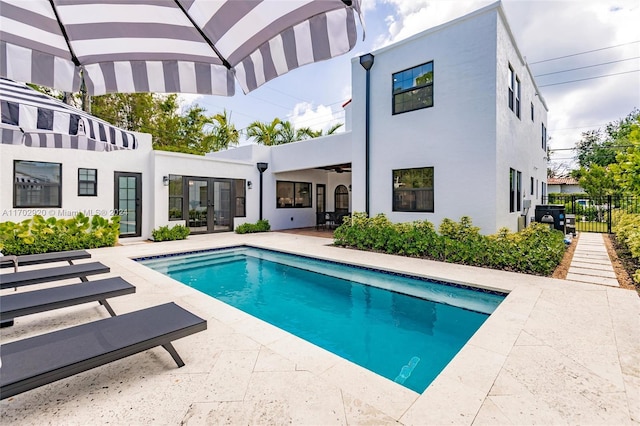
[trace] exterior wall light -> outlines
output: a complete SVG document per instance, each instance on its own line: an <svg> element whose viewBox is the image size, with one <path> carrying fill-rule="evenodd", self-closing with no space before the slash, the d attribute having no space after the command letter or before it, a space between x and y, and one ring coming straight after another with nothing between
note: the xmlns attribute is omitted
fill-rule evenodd
<svg viewBox="0 0 640 426"><path fill-rule="evenodd" d="M169 176L164 175L162 181L164 186L169 186Z"/></svg>
<svg viewBox="0 0 640 426"><path fill-rule="evenodd" d="M252 189L252 181L247 181L247 187L248 189Z"/></svg>

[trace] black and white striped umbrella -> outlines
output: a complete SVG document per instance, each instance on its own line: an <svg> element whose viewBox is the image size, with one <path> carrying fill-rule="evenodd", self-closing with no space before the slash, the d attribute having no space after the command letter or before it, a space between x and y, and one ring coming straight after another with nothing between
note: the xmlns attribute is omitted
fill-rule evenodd
<svg viewBox="0 0 640 426"><path fill-rule="evenodd" d="M106 122L30 88L24 84L0 78L0 110L1 114L0 131L0 142L6 144L23 144L27 146L42 147L81 149L95 151L109 151L121 149L137 149L137 140L133 134L113 126Z"/></svg>
<svg viewBox="0 0 640 426"><path fill-rule="evenodd" d="M355 16L360 17L360 0L0 0L0 76L42 85L69 92L77 92L83 78L89 95L119 92L147 92L212 94L230 96L234 94L234 75L245 94L280 75L306 64L328 59L348 52L355 46L357 35Z"/></svg>

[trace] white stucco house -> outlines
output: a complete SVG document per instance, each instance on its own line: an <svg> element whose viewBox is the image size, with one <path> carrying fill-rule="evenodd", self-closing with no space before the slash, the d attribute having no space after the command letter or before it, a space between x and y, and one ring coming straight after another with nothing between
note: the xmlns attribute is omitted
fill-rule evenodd
<svg viewBox="0 0 640 426"><path fill-rule="evenodd" d="M122 237L147 239L155 227L183 223L195 233L230 231L242 223L268 219L273 230L315 226L317 212L352 212L385 213L393 222L429 220L437 226L443 218L470 216L483 233L493 233L502 226L515 230L532 220L535 207L546 194L546 138L547 106L514 39L500 3L494 4L366 55L352 59L352 100L346 104L345 132L329 136L278 146L246 145L204 156L197 156L151 150L151 136L138 133L139 147L136 151L91 152L0 144L0 221L25 219L37 213L46 216L68 217L78 212L122 215ZM47 185L30 185L27 175L39 173Z"/></svg>

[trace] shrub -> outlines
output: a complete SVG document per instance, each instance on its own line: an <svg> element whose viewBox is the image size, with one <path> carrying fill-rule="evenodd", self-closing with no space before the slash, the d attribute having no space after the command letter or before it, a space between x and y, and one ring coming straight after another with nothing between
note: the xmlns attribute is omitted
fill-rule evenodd
<svg viewBox="0 0 640 426"><path fill-rule="evenodd" d="M119 236L120 222L120 216L114 216L110 220L97 215L90 219L81 213L73 218L67 219L58 219L54 217L46 219L42 216L38 215L18 223L8 221L0 223L0 249L4 255L20 255L103 247L115 245Z"/></svg>
<svg viewBox="0 0 640 426"><path fill-rule="evenodd" d="M153 240L157 242L166 241L181 240L186 239L190 232L189 228L185 226L181 225L176 225L171 228L167 226L163 226L153 230L152 235Z"/></svg>
<svg viewBox="0 0 640 426"><path fill-rule="evenodd" d="M640 214L632 214L617 211L612 221L613 223L612 230L616 235L618 242L627 248L634 259L640 260ZM635 282L640 284L640 268L632 275Z"/></svg>
<svg viewBox="0 0 640 426"><path fill-rule="evenodd" d="M256 224L250 223L245 223L238 226L235 231L236 233L241 234L250 233L267 232L271 229L268 220L259 220Z"/></svg>
<svg viewBox="0 0 640 426"><path fill-rule="evenodd" d="M534 223L521 232L513 233L504 227L496 234L488 236L481 235L478 227L473 226L470 217L462 217L458 223L448 218L443 220L437 234L433 225L427 221L418 221L411 223L391 223L383 213L368 219L364 213L355 213L334 232L334 244L342 246L388 253L498 269L542 275L550 275L562 259L565 249L562 232L551 230L548 226Z"/></svg>

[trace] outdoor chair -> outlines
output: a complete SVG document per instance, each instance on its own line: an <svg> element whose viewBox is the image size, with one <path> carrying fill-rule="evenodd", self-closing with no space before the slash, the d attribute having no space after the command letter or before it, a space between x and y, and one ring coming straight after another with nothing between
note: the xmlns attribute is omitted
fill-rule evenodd
<svg viewBox="0 0 640 426"><path fill-rule="evenodd" d="M37 254L14 256L6 256L0 257L0 268L4 268L14 266L9 262L11 257L17 261L16 268L19 266L33 265L66 261L72 265L74 260L86 259L91 258L91 254L84 250L72 250L74 251L53 252Z"/></svg>
<svg viewBox="0 0 640 426"><path fill-rule="evenodd" d="M326 230L327 220L327 214L324 212L317 212L316 215L316 230L317 230L321 227Z"/></svg>
<svg viewBox="0 0 640 426"><path fill-rule="evenodd" d="M0 296L0 313L1 327L13 326L13 319L22 316L97 301L104 306L111 316L117 316L106 299L123 295L135 293L135 287L120 277L114 277L93 281L80 284L74 284L14 294Z"/></svg>
<svg viewBox="0 0 640 426"><path fill-rule="evenodd" d="M179 368L185 364L170 342L207 329L207 324L205 320L173 303L169 303L72 327L8 343L2 344L2 364L0 368L0 399L5 399L30 390L77 374L96 367L160 346L167 350Z"/></svg>
<svg viewBox="0 0 640 426"><path fill-rule="evenodd" d="M46 268L34 270L14 272L12 273L0 274L0 289L10 288L74 278L80 278L81 281L86 282L89 275L108 273L111 269L99 262L89 262L91 263L74 264L66 266Z"/></svg>

